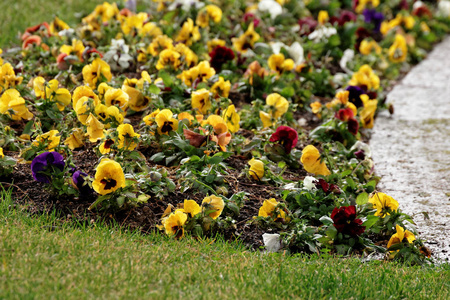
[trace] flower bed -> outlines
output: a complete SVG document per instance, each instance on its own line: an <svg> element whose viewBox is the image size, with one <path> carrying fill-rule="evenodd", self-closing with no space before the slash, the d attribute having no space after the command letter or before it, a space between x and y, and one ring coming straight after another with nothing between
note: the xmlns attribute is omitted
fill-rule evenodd
<svg viewBox="0 0 450 300"><path fill-rule="evenodd" d="M22 47L4 51L0 60L0 111L1 115L0 174L3 187L13 186L16 201L32 203L32 210L58 209L68 217L89 222L93 219L112 219L122 224L148 231L159 230L177 239L187 235L198 237L221 234L230 239L239 238L253 248L265 247L273 252L282 248L292 252L352 254L386 253L386 257L419 263L431 254L415 236L417 232L411 217L403 213L395 199L376 190L377 181L367 143L377 110L394 108L383 104L388 88L449 31L450 2L441 0L436 8L426 2L394 1L285 1L263 0L257 1L153 1L144 12L135 12L135 1L100 5L73 29L57 17L49 24L45 22L27 29L22 36Z"/></svg>

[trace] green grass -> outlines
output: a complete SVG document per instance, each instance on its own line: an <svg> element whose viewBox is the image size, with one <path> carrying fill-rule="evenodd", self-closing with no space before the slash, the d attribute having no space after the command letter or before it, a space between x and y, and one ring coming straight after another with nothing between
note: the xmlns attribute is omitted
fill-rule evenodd
<svg viewBox="0 0 450 300"><path fill-rule="evenodd" d="M8 194L0 202L0 299L58 298L71 299L100 298L141 298L162 299L185 298L269 299L273 298L332 299L449 299L450 264L433 267L412 267L376 261L362 264L357 258L345 259L292 256L247 251L238 244L210 240L198 241L188 238L178 241L158 235L146 235L100 224L85 225L58 221L55 215L28 216L24 208L14 206Z"/></svg>
<svg viewBox="0 0 450 300"><path fill-rule="evenodd" d="M79 21L81 16L88 14L95 8L95 6L104 2L104 0L67 0L61 1L39 0L15 0L11 1L0 1L0 47L5 48L14 44L21 44L19 37L19 32L23 33L26 28L41 23L45 21L50 23L56 15L71 26L75 26Z"/></svg>

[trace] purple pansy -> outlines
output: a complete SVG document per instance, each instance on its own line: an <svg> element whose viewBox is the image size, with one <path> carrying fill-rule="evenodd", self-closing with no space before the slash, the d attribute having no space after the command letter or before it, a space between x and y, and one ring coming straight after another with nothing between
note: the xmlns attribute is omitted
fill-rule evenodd
<svg viewBox="0 0 450 300"><path fill-rule="evenodd" d="M89 175L79 170L77 171L75 171L72 177L73 182L74 184L78 189L81 194L89 194L93 192L93 189L87 184L85 184L85 177L89 177L87 176Z"/></svg>
<svg viewBox="0 0 450 300"><path fill-rule="evenodd" d="M361 107L363 104L361 99L360 96L367 93L363 90L363 89L357 86L349 86L345 89L348 91L349 91L349 99L347 99L357 107Z"/></svg>
<svg viewBox="0 0 450 300"><path fill-rule="evenodd" d="M384 16L381 12L377 12L375 9L365 9L363 12L363 13L365 20L366 23L370 23L374 25L374 31L376 32L380 32L380 30L381 24L385 17Z"/></svg>
<svg viewBox="0 0 450 300"><path fill-rule="evenodd" d="M56 169L63 171L65 166L65 164L63 156L57 152L44 152L34 158L31 164L31 169L33 177L36 181L46 183L51 183L51 178L46 174L43 172L51 172Z"/></svg>

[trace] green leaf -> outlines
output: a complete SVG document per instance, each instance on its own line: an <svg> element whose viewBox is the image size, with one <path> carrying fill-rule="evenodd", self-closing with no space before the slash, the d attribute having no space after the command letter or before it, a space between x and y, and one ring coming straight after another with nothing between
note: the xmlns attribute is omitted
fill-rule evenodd
<svg viewBox="0 0 450 300"><path fill-rule="evenodd" d="M372 227L378 220L379 218L378 216L370 215L366 217L368 218L367 219L362 225L366 227L366 229L368 229Z"/></svg>
<svg viewBox="0 0 450 300"><path fill-rule="evenodd" d="M214 155L213 157L209 158L208 163L211 164L218 164L223 161L223 157Z"/></svg>
<svg viewBox="0 0 450 300"><path fill-rule="evenodd" d="M171 87L173 85L173 81L171 77L166 71L162 70L161 70L158 75L158 76L162 78L163 81L165 86L167 87Z"/></svg>
<svg viewBox="0 0 450 300"><path fill-rule="evenodd" d="M318 220L320 221L325 225L329 225L333 224L333 220L329 217L327 216L323 216ZM334 229L334 226L333 227Z"/></svg>
<svg viewBox="0 0 450 300"><path fill-rule="evenodd" d="M31 132L32 127L34 123L34 121L29 121L25 126L23 132L23 134L30 134Z"/></svg>
<svg viewBox="0 0 450 300"><path fill-rule="evenodd" d="M330 225L325 232L325 234L329 237L333 239L336 237L337 233L337 229L332 225Z"/></svg>
<svg viewBox="0 0 450 300"><path fill-rule="evenodd" d="M158 162L162 161L165 157L165 154L162 152L158 152L160 153L157 153L150 157L150 160L154 162Z"/></svg>
<svg viewBox="0 0 450 300"><path fill-rule="evenodd" d="M161 91L156 85L152 84L149 87L149 92L153 94L160 94Z"/></svg>
<svg viewBox="0 0 450 300"><path fill-rule="evenodd" d="M368 203L369 198L367 193L366 192L362 192L364 193L359 194L356 199L356 204L360 205L364 205L364 204Z"/></svg>

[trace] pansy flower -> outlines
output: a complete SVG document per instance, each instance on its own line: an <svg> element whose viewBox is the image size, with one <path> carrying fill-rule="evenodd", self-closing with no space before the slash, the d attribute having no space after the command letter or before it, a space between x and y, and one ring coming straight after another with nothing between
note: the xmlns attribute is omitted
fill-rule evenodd
<svg viewBox="0 0 450 300"><path fill-rule="evenodd" d="M104 138L104 124L103 124L91 113L86 120L87 130L87 134L89 138L90 142L96 142L100 139Z"/></svg>
<svg viewBox="0 0 450 300"><path fill-rule="evenodd" d="M220 72L222 68L222 65L229 61L233 60L235 58L235 54L234 53L231 49L221 45L217 45L213 50L209 52L209 56L211 57L210 62L211 66L215 69L216 72Z"/></svg>
<svg viewBox="0 0 450 300"><path fill-rule="evenodd" d="M180 210L186 214L190 215L190 217L193 217L202 212L202 210L199 204L194 200L189 200L185 199L183 204L183 208Z"/></svg>
<svg viewBox="0 0 450 300"><path fill-rule="evenodd" d="M104 158L97 167L94 180L92 185L94 189L97 193L101 195L105 195L114 192L120 188L125 187L125 177L121 166L116 161Z"/></svg>
<svg viewBox="0 0 450 300"><path fill-rule="evenodd" d="M133 127L129 124L122 124L117 127L118 137L118 148L132 151L133 150L137 147L137 144L135 140L139 138L140 136L139 134L135 133Z"/></svg>
<svg viewBox="0 0 450 300"><path fill-rule="evenodd" d="M337 230L338 232L355 237L361 235L365 230L365 226L362 226L363 220L356 218L356 207L353 205L350 206L343 206L339 208L334 208L330 217L333 221L333 225Z"/></svg>
<svg viewBox="0 0 450 300"><path fill-rule="evenodd" d="M284 97L277 93L273 93L269 95L268 95L266 99L266 103L269 107L270 113L273 118L277 119L279 118L287 112L289 107L289 103Z"/></svg>
<svg viewBox="0 0 450 300"><path fill-rule="evenodd" d="M223 77L220 76L218 81L214 83L210 89L211 93L212 93L214 98L223 97L228 98L231 86L231 84L229 80L225 81Z"/></svg>
<svg viewBox="0 0 450 300"><path fill-rule="evenodd" d="M181 64L180 59L181 55L177 51L170 49L164 49L166 50L162 50L159 56L158 63L157 61L156 68L159 70L163 69L167 66L169 66L174 69L178 69L179 65Z"/></svg>
<svg viewBox="0 0 450 300"><path fill-rule="evenodd" d="M80 128L75 128L69 136L64 142L64 144L68 146L71 150L84 146L84 141L85 139L83 130Z"/></svg>
<svg viewBox="0 0 450 300"><path fill-rule="evenodd" d="M86 178L89 178L88 174L85 173L79 170L78 170L73 173L72 177L72 181L75 187L79 190L80 194L85 195L91 194L94 190L92 188L87 182Z"/></svg>
<svg viewBox="0 0 450 300"><path fill-rule="evenodd" d="M282 222L286 221L286 214L284 210L282 209L276 209L279 204L274 198L272 198L268 200L264 200L263 204L260 208L258 214L259 217L268 217L272 218L275 222Z"/></svg>
<svg viewBox="0 0 450 300"><path fill-rule="evenodd" d="M270 69L274 71L279 75L283 73L285 71L289 71L293 69L295 64L293 60L291 59L285 59L285 56L281 53L277 53L279 54L273 54L269 57L268 61L268 65Z"/></svg>
<svg viewBox="0 0 450 300"><path fill-rule="evenodd" d="M388 55L390 60L395 63L399 63L405 61L408 53L408 50L406 40L404 36L400 34L396 34L394 42L391 46L388 51Z"/></svg>
<svg viewBox="0 0 450 300"><path fill-rule="evenodd" d="M250 166L249 171L250 177L251 175L253 179L260 181L264 176L265 171L264 170L264 163L260 160L258 160L254 158L252 158L248 163Z"/></svg>
<svg viewBox="0 0 450 300"><path fill-rule="evenodd" d="M22 119L29 120L33 118L33 114L29 111L24 98L22 98L19 92L15 89L8 89L2 93L0 97L0 114L6 114L14 120L20 120Z"/></svg>
<svg viewBox="0 0 450 300"><path fill-rule="evenodd" d="M326 176L331 174L328 168L324 162L321 162L321 157L319 152L317 148L312 145L307 145L302 151L301 161L303 165L305 170L310 173L312 173L316 175L322 175Z"/></svg>
<svg viewBox="0 0 450 300"><path fill-rule="evenodd" d="M252 21L248 27L245 33L240 36L237 38L232 38L232 42L235 49L239 52L244 53L248 51L249 49L253 49L254 44L260 39L260 35L254 30L254 24Z"/></svg>
<svg viewBox="0 0 450 300"><path fill-rule="evenodd" d="M33 143L34 146L45 145L45 149L49 150L49 151L55 148L59 145L61 137L58 130L51 130L43 134L37 136Z"/></svg>
<svg viewBox="0 0 450 300"><path fill-rule="evenodd" d="M201 89L196 91L192 92L191 97L191 105L194 110L198 110L200 113L205 114L212 108L212 105L210 99L210 92L206 89Z"/></svg>
<svg viewBox="0 0 450 300"><path fill-rule="evenodd" d="M128 107L129 97L127 93L125 93L122 89L118 89L112 88L107 90L104 96L105 100L105 104L107 107L114 106L118 107L123 115L125 116L126 115L126 111Z"/></svg>
<svg viewBox="0 0 450 300"><path fill-rule="evenodd" d="M188 215L180 210L177 210L169 215L169 216L165 218L164 217L162 221L165 231L165 233L170 236L175 236L175 238L182 238L184 235L184 226L187 220Z"/></svg>
<svg viewBox="0 0 450 300"><path fill-rule="evenodd" d="M296 145L298 141L298 134L296 130L288 126L279 126L276 130L276 132L272 134L272 135L269 140L271 142L277 142L283 147L286 154L289 154L291 151Z"/></svg>
<svg viewBox="0 0 450 300"><path fill-rule="evenodd" d="M401 226L397 224L396 227L396 233L392 235L387 245L388 250L391 246L392 246L396 244L402 243L406 240L407 243L412 243L416 239L413 233L408 230L406 230Z"/></svg>
<svg viewBox="0 0 450 300"><path fill-rule="evenodd" d="M198 12L196 20L196 23L199 27L204 28L208 26L209 25L209 21L211 20L215 23L219 23L221 21L222 17L222 11L218 6L214 5L210 4L212 5L207 5Z"/></svg>
<svg viewBox="0 0 450 300"><path fill-rule="evenodd" d="M110 66L106 62L99 58L96 58L92 63L87 65L83 67L82 71L84 82L91 87L96 87L98 82L107 81L107 82L111 81L112 77L111 70Z"/></svg>
<svg viewBox="0 0 450 300"><path fill-rule="evenodd" d="M158 113L155 118L155 120L158 126L158 132L161 134L166 134L166 136L169 132L177 130L178 126L178 120L172 117L173 115L172 111L168 109L164 109Z"/></svg>
<svg viewBox="0 0 450 300"><path fill-rule="evenodd" d="M148 45L147 52L149 52L153 57L157 56L164 50L169 50L174 48L172 39L165 35L160 35L153 39L149 46Z"/></svg>
<svg viewBox="0 0 450 300"><path fill-rule="evenodd" d="M384 193L378 192L373 195L373 196L369 198L369 203L373 203L373 208L376 208L375 216L379 216L383 218L391 212L389 211L396 212L399 206L399 204L395 199L390 196L389 196Z"/></svg>
<svg viewBox="0 0 450 300"><path fill-rule="evenodd" d="M208 213L209 217L213 219L217 219L221 214L225 206L225 204L222 198L214 195L210 195L212 196L205 197L202 202L202 208L204 213Z"/></svg>
<svg viewBox="0 0 450 300"><path fill-rule="evenodd" d="M183 24L180 31L177 36L175 40L175 41L184 43L188 46L190 46L193 42L198 41L201 37L198 27L199 26L194 26L194 21L190 18L188 18Z"/></svg>
<svg viewBox="0 0 450 300"><path fill-rule="evenodd" d="M237 132L240 128L239 121L240 123L240 117L238 113L237 113L234 105L232 104L227 107L224 111L222 115L222 117L226 123L226 124L228 128L229 132L233 133Z"/></svg>
<svg viewBox="0 0 450 300"><path fill-rule="evenodd" d="M48 172L52 173L56 171L62 172L64 170L65 164L63 156L57 152L53 151L54 152L45 152L39 155L34 158L31 164L31 169L33 177L36 181L46 183L51 183L51 178L47 174L43 174Z"/></svg>

